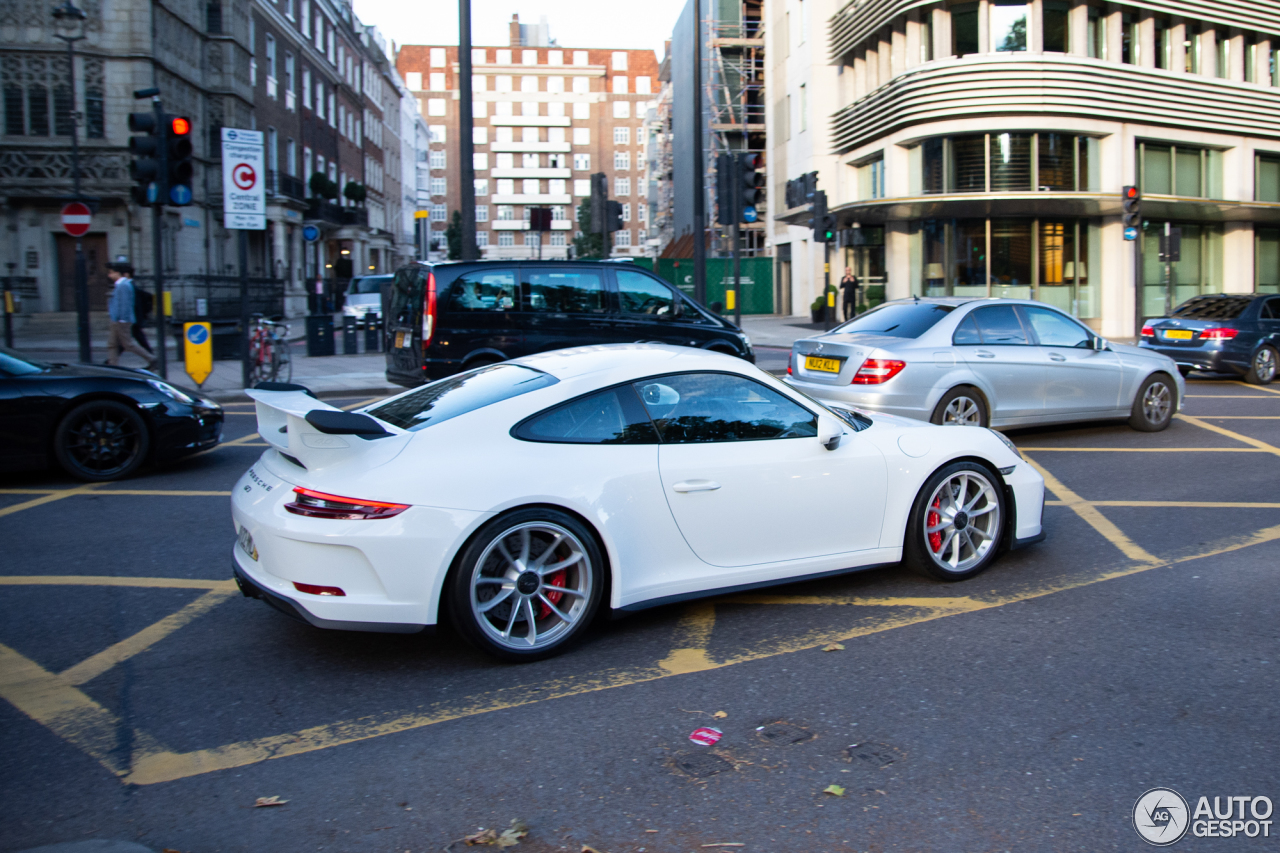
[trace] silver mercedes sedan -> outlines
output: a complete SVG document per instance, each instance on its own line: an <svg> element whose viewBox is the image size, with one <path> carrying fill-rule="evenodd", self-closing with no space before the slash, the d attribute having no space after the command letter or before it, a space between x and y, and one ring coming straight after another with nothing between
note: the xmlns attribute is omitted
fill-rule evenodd
<svg viewBox="0 0 1280 853"><path fill-rule="evenodd" d="M1183 400L1186 384L1172 359L1134 346L1108 342L1065 313L1038 301L988 298L912 298L888 302L825 333L794 342L785 381L817 399L943 424L1005 427L1092 420L1126 418L1133 428L1147 432L1166 429Z"/></svg>

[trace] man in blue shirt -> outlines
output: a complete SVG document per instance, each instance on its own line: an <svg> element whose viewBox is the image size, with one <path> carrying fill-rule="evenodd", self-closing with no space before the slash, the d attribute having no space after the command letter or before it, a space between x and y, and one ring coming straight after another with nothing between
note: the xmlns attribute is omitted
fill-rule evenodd
<svg viewBox="0 0 1280 853"><path fill-rule="evenodd" d="M122 263L109 263L107 267L107 277L115 284L108 300L109 324L107 365L117 365L122 349L132 352L147 360L146 369L151 370L156 364L156 360L152 352L141 347L132 340L132 327L135 321L135 291L131 277L134 271L130 265Z"/></svg>

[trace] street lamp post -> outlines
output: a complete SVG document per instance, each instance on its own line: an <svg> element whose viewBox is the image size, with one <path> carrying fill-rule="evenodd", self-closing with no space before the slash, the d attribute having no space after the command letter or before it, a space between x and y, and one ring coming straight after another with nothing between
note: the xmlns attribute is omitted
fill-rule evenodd
<svg viewBox="0 0 1280 853"><path fill-rule="evenodd" d="M67 46L68 80L70 95L69 115L72 149L72 164L73 196L76 201L81 199L81 190L78 139L78 112L76 108L75 71L75 42L85 39L86 13L70 0L65 0L64 4L54 8L52 13L55 20L55 37L65 42ZM86 262L81 238L76 236L75 249L75 293L80 361L87 363L92 360L90 340L89 309Z"/></svg>

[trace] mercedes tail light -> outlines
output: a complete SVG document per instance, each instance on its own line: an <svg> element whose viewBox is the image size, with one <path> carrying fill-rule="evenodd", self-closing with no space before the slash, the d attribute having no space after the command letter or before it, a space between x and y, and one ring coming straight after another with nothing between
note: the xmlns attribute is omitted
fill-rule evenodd
<svg viewBox="0 0 1280 853"><path fill-rule="evenodd" d="M1214 327L1202 331L1200 334L1200 340L1229 340L1234 338L1240 333L1237 329L1222 327Z"/></svg>
<svg viewBox="0 0 1280 853"><path fill-rule="evenodd" d="M329 519L352 520L382 519L395 516L407 509L409 505L344 497L324 493L299 487L293 489L296 498L285 506L286 511L303 516Z"/></svg>
<svg viewBox="0 0 1280 853"><path fill-rule="evenodd" d="M432 342L437 313L436 281L433 273L429 273L427 278L426 291L424 295L424 307L422 325L422 346L424 353Z"/></svg>
<svg viewBox="0 0 1280 853"><path fill-rule="evenodd" d="M1140 335L1145 338L1154 338L1155 336L1154 330L1151 325L1147 324L1142 327Z"/></svg>
<svg viewBox="0 0 1280 853"><path fill-rule="evenodd" d="M881 384L891 379L903 370L906 365L905 361L881 359L866 359L853 378L851 384L866 385L872 385Z"/></svg>

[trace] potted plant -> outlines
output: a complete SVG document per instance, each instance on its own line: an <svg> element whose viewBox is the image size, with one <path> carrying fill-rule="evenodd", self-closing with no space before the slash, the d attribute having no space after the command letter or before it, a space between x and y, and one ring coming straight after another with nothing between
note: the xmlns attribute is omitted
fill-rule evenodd
<svg viewBox="0 0 1280 853"><path fill-rule="evenodd" d="M823 322L825 318L826 307L826 302L825 295L818 295L811 304L811 322L815 324Z"/></svg>

